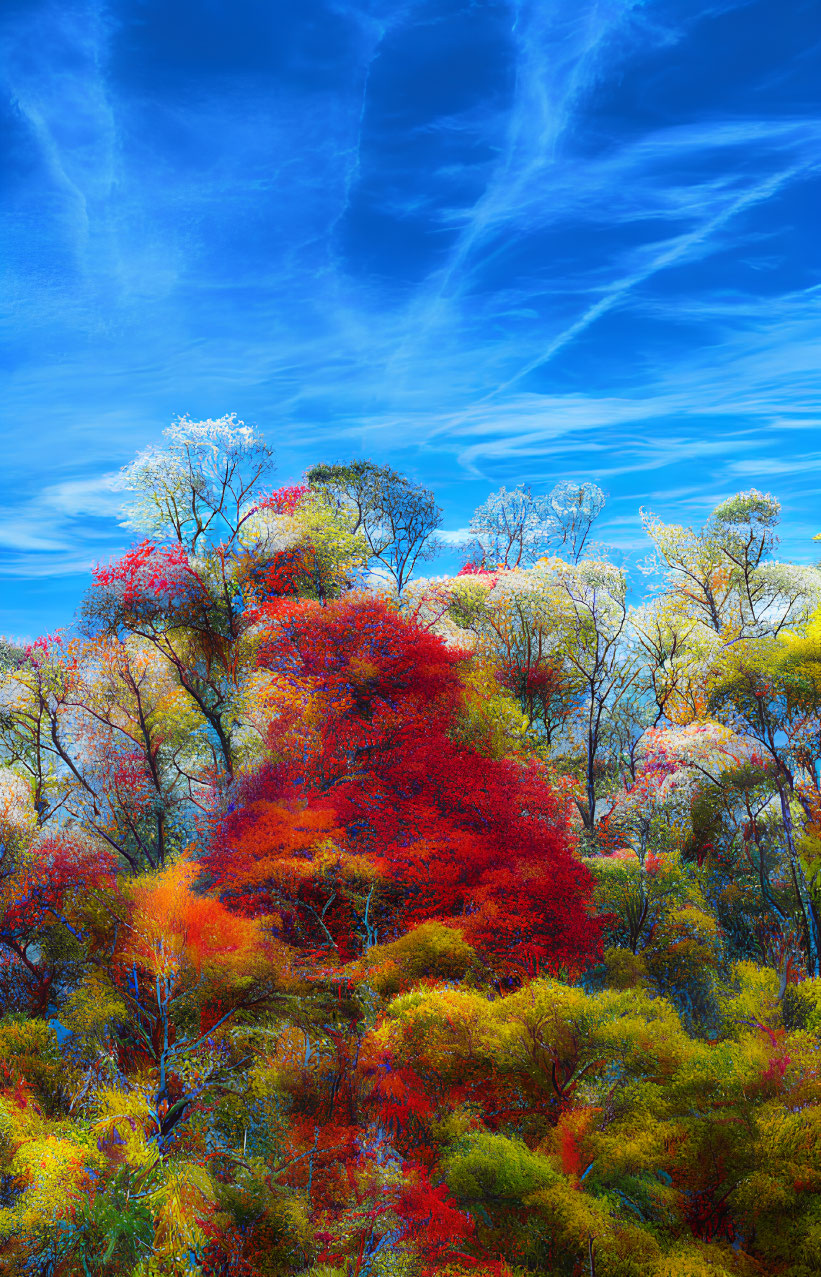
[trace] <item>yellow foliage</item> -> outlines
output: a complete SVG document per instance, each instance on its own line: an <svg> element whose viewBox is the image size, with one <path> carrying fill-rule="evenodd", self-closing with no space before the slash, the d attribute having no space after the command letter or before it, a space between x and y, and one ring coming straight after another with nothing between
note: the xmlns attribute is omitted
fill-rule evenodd
<svg viewBox="0 0 821 1277"><path fill-rule="evenodd" d="M457 730L461 743L489 757L501 758L521 753L526 746L528 728L526 719L520 707L513 697L503 690L491 666L476 660L464 662L460 674L463 690L463 706Z"/></svg>
<svg viewBox="0 0 821 1277"><path fill-rule="evenodd" d="M457 980L462 979L475 961L475 952L463 939L460 932L453 927L432 921L422 924L392 943L373 946L358 960L345 968L356 978L363 978L383 996L390 996L398 992L401 987L422 979Z"/></svg>
<svg viewBox="0 0 821 1277"><path fill-rule="evenodd" d="M458 1076L464 1059L472 1055L487 1058L489 1047L495 1035L492 1024L493 1004L486 996L463 989L439 989L418 990L401 995L388 1006L385 1019L371 1037L375 1045L388 1047L399 1052L403 1057L417 1061L419 1067L424 1069L429 1064L445 1076Z"/></svg>
<svg viewBox="0 0 821 1277"><path fill-rule="evenodd" d="M816 693L821 693L821 608L818 608L800 632L785 632L780 635L781 651L781 663L785 668L799 672L810 681Z"/></svg>
<svg viewBox="0 0 821 1277"><path fill-rule="evenodd" d="M11 1017L0 1021L0 1059L14 1084L19 1078L30 1088L37 1101L49 1111L60 1107L72 1078L72 1068L61 1058L56 1035L51 1025L42 1020L33 1019L25 1020Z"/></svg>
<svg viewBox="0 0 821 1277"><path fill-rule="evenodd" d="M721 1253L718 1247L701 1247L694 1243L689 1245L685 1243L666 1255L652 1271L654 1277L732 1277L740 1271L731 1255L726 1257L730 1266L724 1266L721 1262L717 1262Z"/></svg>
<svg viewBox="0 0 821 1277"><path fill-rule="evenodd" d="M149 1141L156 1128L150 1105L144 1093L138 1088L127 1091L112 1087L100 1089L96 1094L94 1105L95 1116L91 1126L91 1131L98 1141L98 1146L109 1159L142 1169L147 1168L157 1160L156 1146Z"/></svg>
<svg viewBox="0 0 821 1277"><path fill-rule="evenodd" d="M751 1026L759 1024L772 1029L781 1027L781 1010L778 1001L779 974L770 967L761 967L750 961L742 961L733 965L729 982L716 988L716 995L725 1033L736 1039L749 1035Z"/></svg>
<svg viewBox="0 0 821 1277"><path fill-rule="evenodd" d="M624 1119L603 1126L597 1133L595 1142L596 1172L602 1177L640 1175L653 1167L663 1167L667 1159L667 1144L678 1132L672 1121L664 1119L665 1099L662 1093L653 1095L644 1092L632 1096L634 1102ZM676 1191L659 1182L653 1185L653 1195L657 1201L668 1200L672 1206L677 1197ZM645 1120L641 1125L635 1120L639 1109Z"/></svg>
<svg viewBox="0 0 821 1277"><path fill-rule="evenodd" d="M202 1244L204 1236L200 1221L213 1212L216 1195L214 1185L207 1171L202 1167L190 1162L174 1162L165 1164L163 1184L147 1198L154 1212L155 1220L155 1245L161 1256L174 1260L182 1259L188 1251Z"/></svg>
<svg viewBox="0 0 821 1277"><path fill-rule="evenodd" d="M463 662L461 673L463 696L462 712L458 720L457 733L462 743L493 759L502 759L525 751L527 735L527 721L515 699L502 688L491 667L477 660Z"/></svg>
<svg viewBox="0 0 821 1277"><path fill-rule="evenodd" d="M652 1233L635 1225L614 1220L609 1203L576 1190L572 1182L563 1178L531 1195L527 1204L534 1217L548 1225L552 1237L569 1258L592 1252L597 1277L630 1277L634 1274L648 1271L648 1266L660 1257L660 1248Z"/></svg>
<svg viewBox="0 0 821 1277"><path fill-rule="evenodd" d="M495 1000L461 989L425 989L402 995L391 1003L372 1039L422 1070L429 1069L444 1079L459 1078L468 1059L496 1074L519 1076L554 1095L554 1085L577 1085L576 1102L595 1103L596 1077L618 1062L621 1076L663 1083L681 1069L697 1048L684 1032L674 1009L664 998L651 997L639 989L588 994L583 989L541 979L504 998Z"/></svg>
<svg viewBox="0 0 821 1277"><path fill-rule="evenodd" d="M717 969L721 954L720 932L715 917L705 910L689 905L672 910L660 924L653 936L653 943L645 952L648 971L665 990L675 986L682 987L695 978L700 978Z"/></svg>
<svg viewBox="0 0 821 1277"><path fill-rule="evenodd" d="M22 1139L9 1165L10 1174L18 1177L23 1191L13 1207L0 1207L0 1238L29 1232L48 1224L68 1211L73 1197L88 1183L88 1151L79 1143L55 1134L42 1123L36 1135Z"/></svg>
<svg viewBox="0 0 821 1277"><path fill-rule="evenodd" d="M821 1035L821 978L803 980L798 984L787 986L782 1006L782 1014L786 1027L794 1028L798 1027L805 1028L809 1033Z"/></svg>
<svg viewBox="0 0 821 1277"><path fill-rule="evenodd" d="M628 948L610 947L603 952L603 963L607 972L605 980L608 987L619 990L640 987L649 987L649 975L644 954L633 954Z"/></svg>
<svg viewBox="0 0 821 1277"><path fill-rule="evenodd" d="M78 987L69 995L60 1011L60 1020L67 1030L86 1041L101 1041L113 1025L127 1022L129 1013L125 1003L115 990L93 970Z"/></svg>

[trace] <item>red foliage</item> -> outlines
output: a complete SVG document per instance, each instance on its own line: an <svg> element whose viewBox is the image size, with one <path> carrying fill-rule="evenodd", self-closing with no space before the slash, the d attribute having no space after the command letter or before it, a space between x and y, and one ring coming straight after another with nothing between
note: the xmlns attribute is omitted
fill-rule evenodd
<svg viewBox="0 0 821 1277"><path fill-rule="evenodd" d="M498 578L501 569L491 569L487 567L482 563L468 562L458 571L457 576L467 576L482 577L486 579L487 583L491 586L495 583Z"/></svg>
<svg viewBox="0 0 821 1277"><path fill-rule="evenodd" d="M356 1275L367 1270L367 1261L378 1251L386 1236L394 1243L409 1242L422 1264L423 1274L440 1271L439 1265L451 1259L463 1260L467 1258L454 1248L472 1239L475 1227L472 1217L458 1209L445 1184L433 1185L425 1166L409 1160L402 1164L402 1179L396 1187L373 1182L372 1173L375 1167L372 1157L375 1150L364 1145L358 1157L350 1157L344 1164L347 1194L351 1208L348 1215L350 1233L342 1248L332 1232L318 1231L315 1237L324 1246L319 1256L319 1262L339 1264L353 1251L353 1266L347 1270ZM389 1215L397 1216L401 1222L398 1230Z"/></svg>
<svg viewBox="0 0 821 1277"><path fill-rule="evenodd" d="M34 853L3 886L3 895L7 902L3 911L1 935L27 933L60 918L68 895L72 893L87 895L113 883L116 871L116 859L112 851L81 839L73 838L70 833L56 832L39 839Z"/></svg>
<svg viewBox="0 0 821 1277"><path fill-rule="evenodd" d="M35 668L47 663L53 655L52 646L63 647L63 640L59 633L42 635L23 647L23 659Z"/></svg>
<svg viewBox="0 0 821 1277"><path fill-rule="evenodd" d="M406 1180L394 1208L405 1223L400 1241L410 1237L422 1242L424 1260L430 1262L454 1245L467 1240L472 1236L475 1225L471 1217L458 1209L445 1185L433 1186L425 1170L417 1165L405 1164L402 1169Z"/></svg>
<svg viewBox="0 0 821 1277"><path fill-rule="evenodd" d="M271 806L323 815L347 853L362 857L394 888L395 910L380 940L433 918L457 921L467 940L517 976L562 967L577 971L598 950L599 928L589 908L590 876L572 855L563 804L540 763L489 759L449 739L462 694L457 670L463 654L450 650L437 638L402 620L388 605L371 597L351 597L325 607L305 602L271 602L260 612L270 631L260 648L260 662L311 704L315 735L297 751L287 742L294 724L287 715L274 723L270 745L284 761L264 769L246 785L239 808L228 816L209 864L220 887L236 890L246 881L261 913L266 909L265 887L256 870Z"/></svg>
<svg viewBox="0 0 821 1277"><path fill-rule="evenodd" d="M422 1082L413 1070L405 1066L397 1065L386 1052L381 1052L369 1069L373 1083L372 1095L378 1107L380 1126L390 1133L397 1133L405 1129L411 1119L423 1121L432 1115L433 1107Z"/></svg>
<svg viewBox="0 0 821 1277"><path fill-rule="evenodd" d="M392 733L406 726L403 736L412 734L420 719L450 717L459 697L456 668L463 654L447 649L438 638L404 622L387 604L370 596L350 596L327 606L305 601L270 601L257 616L270 630L259 649L259 663L306 692L321 690L328 717L323 726L323 744L329 747L341 728L347 737L343 748L376 746L378 736L390 748Z"/></svg>
<svg viewBox="0 0 821 1277"><path fill-rule="evenodd" d="M204 584L190 564L184 547L178 544L159 546L150 540L146 540L133 547L119 559L108 565L97 565L92 572L96 587L115 596L125 610L132 611L159 604L166 607L204 595L206 591Z"/></svg>
<svg viewBox="0 0 821 1277"><path fill-rule="evenodd" d="M279 515L293 515L301 502L311 489L305 484L296 485L285 486L265 496L259 500L255 508L256 510L268 509Z"/></svg>
<svg viewBox="0 0 821 1277"><path fill-rule="evenodd" d="M79 939L83 937L70 918L72 900L113 884L116 872L116 857L109 850L65 832L56 832L39 839L32 853L0 883L0 946L11 956L11 964L3 964L3 986L16 975L22 977L25 997L33 1014L42 1014L46 1009L54 973L45 959L31 956L39 950L38 937L44 928L55 925L64 926Z"/></svg>
<svg viewBox="0 0 821 1277"><path fill-rule="evenodd" d="M559 1130L559 1146L562 1169L565 1174L577 1179L582 1169L582 1159L577 1134L573 1129L565 1125Z"/></svg>
<svg viewBox="0 0 821 1277"><path fill-rule="evenodd" d="M258 575L263 597L288 597L298 594L300 582L304 577L306 569L306 557L310 557L310 547L303 544L297 544L292 547L278 552L266 563ZM304 484L283 487L260 498L253 512L266 510L280 516L294 516L301 503L310 492L310 488Z"/></svg>
<svg viewBox="0 0 821 1277"><path fill-rule="evenodd" d="M732 1244L736 1237L736 1229L727 1192L720 1194L718 1189L709 1188L689 1193L685 1215L686 1220L694 1236L703 1241L711 1241L717 1238L722 1238Z"/></svg>
<svg viewBox="0 0 821 1277"><path fill-rule="evenodd" d="M526 667L518 663L508 662L501 666L498 672L500 683L520 695L533 699L553 693L556 687L560 685L560 674L557 668L544 660L538 660L535 664Z"/></svg>

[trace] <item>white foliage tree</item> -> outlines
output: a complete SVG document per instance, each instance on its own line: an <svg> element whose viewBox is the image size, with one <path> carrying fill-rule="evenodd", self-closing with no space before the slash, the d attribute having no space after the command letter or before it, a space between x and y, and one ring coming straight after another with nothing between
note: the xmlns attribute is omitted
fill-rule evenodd
<svg viewBox="0 0 821 1277"><path fill-rule="evenodd" d="M273 453L256 430L231 415L197 422L183 416L164 431L164 447L149 446L121 471L115 487L136 495L126 509L125 527L164 539L174 539L194 554L215 539L232 544L254 509L253 494L273 468Z"/></svg>
<svg viewBox="0 0 821 1277"><path fill-rule="evenodd" d="M592 525L605 505L604 495L595 483L564 480L555 485L548 496L534 496L528 487L521 485L509 491L503 486L475 511L470 524L471 535L480 546L486 563L507 568L527 567L560 546L575 563L580 559L587 543Z"/></svg>

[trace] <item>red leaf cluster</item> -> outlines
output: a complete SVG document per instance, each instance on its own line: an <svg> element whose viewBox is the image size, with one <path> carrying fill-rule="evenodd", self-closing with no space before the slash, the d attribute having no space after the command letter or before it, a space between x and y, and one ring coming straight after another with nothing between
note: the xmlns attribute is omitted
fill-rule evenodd
<svg viewBox="0 0 821 1277"><path fill-rule="evenodd" d="M190 564L184 547L177 543L159 547L149 539L134 546L119 559L108 565L97 565L92 571L95 587L115 595L123 608L130 611L159 602L167 606L186 601L206 593L204 584Z"/></svg>
<svg viewBox="0 0 821 1277"><path fill-rule="evenodd" d="M275 600L262 611L269 630L260 647L259 662L297 695L296 705L315 726L295 743L292 718L275 720L269 745L282 761L263 769L247 783L235 811L227 817L209 864L219 886L244 894L246 906L264 913L270 904L258 865L274 843L309 862L317 854L310 824L341 852L367 863L392 894L392 917L382 919L385 940L433 917L457 922L467 940L512 975L533 974L543 969L576 969L598 950L599 929L589 910L590 877L574 858L562 803L542 764L485 758L451 739L462 697L458 668L463 655L402 618L384 602L364 595L325 605ZM344 914L330 912L325 921L345 930ZM346 951L356 946L342 931L335 938Z"/></svg>
<svg viewBox="0 0 821 1277"><path fill-rule="evenodd" d="M268 509L279 515L293 515L301 502L311 489L305 484L285 486L265 496L257 504L255 510Z"/></svg>

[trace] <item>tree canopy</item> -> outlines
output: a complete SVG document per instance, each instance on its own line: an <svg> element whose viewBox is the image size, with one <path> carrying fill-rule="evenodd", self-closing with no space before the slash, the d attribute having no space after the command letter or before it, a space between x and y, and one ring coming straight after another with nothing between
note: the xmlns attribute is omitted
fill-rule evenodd
<svg viewBox="0 0 821 1277"><path fill-rule="evenodd" d="M432 493L376 461L316 464L301 481L270 489L273 455L260 433L234 418L176 424L121 475L137 540L117 561L95 567L73 631L0 647L0 1273L13 1277L288 1277L812 1277L821 1270L821 569L776 562L778 501L754 490L727 498L699 530L644 517L657 560L644 598L632 602L627 574L589 539L605 497L592 481L559 480L544 497L522 487L490 495L471 523L479 548L455 576L422 577L442 516Z"/></svg>

